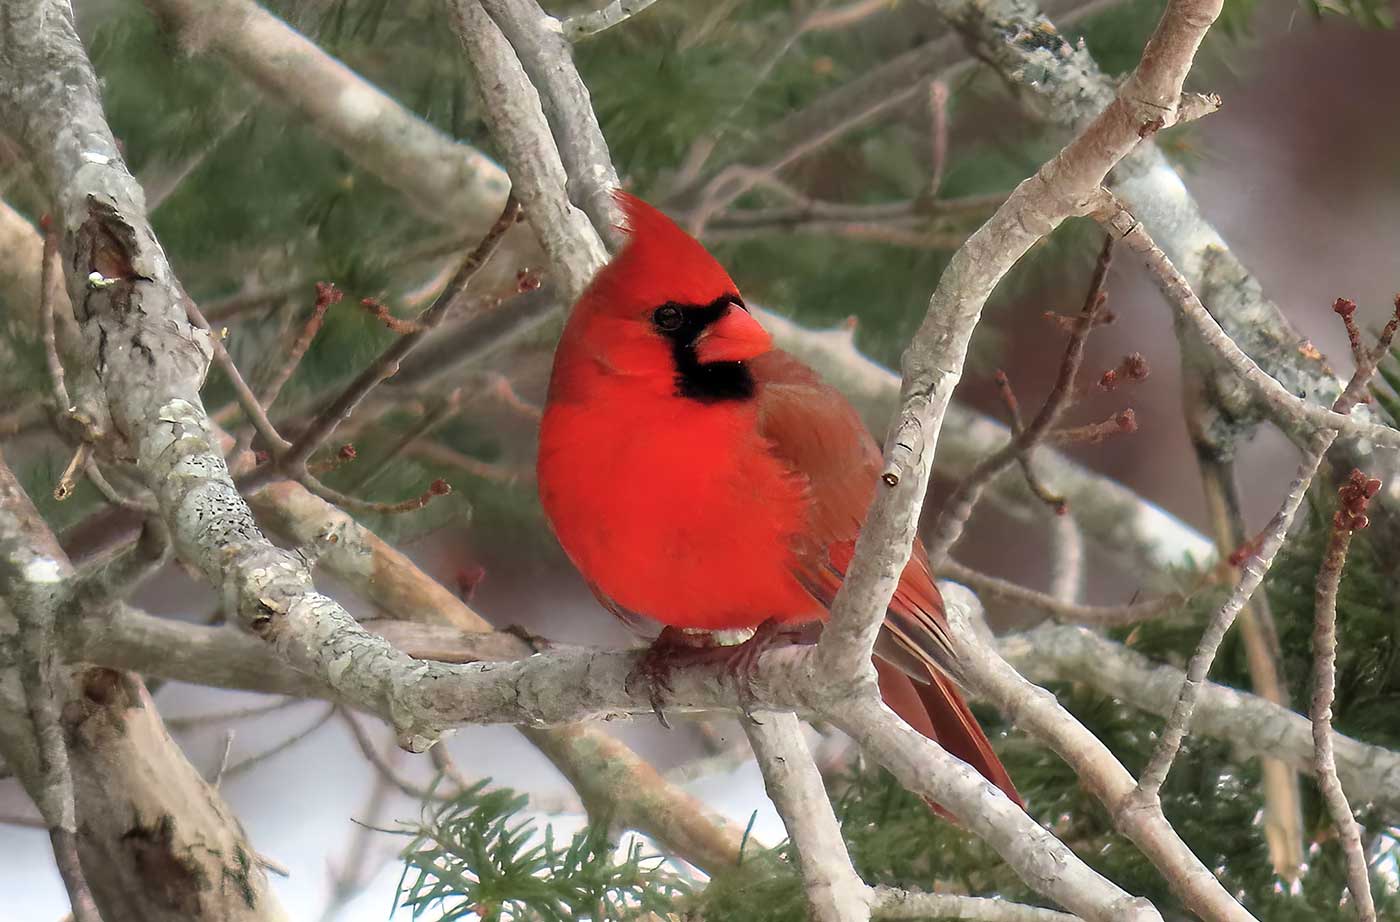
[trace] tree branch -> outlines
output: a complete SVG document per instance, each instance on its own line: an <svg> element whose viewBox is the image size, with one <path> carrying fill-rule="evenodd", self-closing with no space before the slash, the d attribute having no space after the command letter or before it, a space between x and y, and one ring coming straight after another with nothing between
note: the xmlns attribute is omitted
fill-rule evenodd
<svg viewBox="0 0 1400 922"><path fill-rule="evenodd" d="M982 898L940 893L925 893L884 888L876 888L871 918L882 920L909 920L915 922L932 919L959 919L971 922L1078 922L1078 917L1052 910L1012 903L1003 900Z"/></svg>
<svg viewBox="0 0 1400 922"><path fill-rule="evenodd" d="M97 919L97 907L108 920L142 919L154 922L178 922L202 911L235 922L280 922L284 917L261 871L247 860L253 852L216 792L207 786L167 734L139 678L106 670L63 665L65 635L35 636L31 622L21 640L31 650L5 652L6 657L41 664L35 671L46 675L53 713L42 719L39 741L28 727L16 732L16 678L0 674L0 751L47 817L57 813L57 823L49 821L59 872L68 885L76 919ZM14 623L4 624L10 610L31 621L37 613L54 618L60 613L42 600L60 603L70 615L82 596L66 557L8 470L0 460L0 598L0 637L15 637ZM81 611L80 625L105 625L105 611ZM19 582L31 583L33 589L21 600Z"/></svg>
<svg viewBox="0 0 1400 922"><path fill-rule="evenodd" d="M1111 168L1142 141L1147 126L1163 126L1175 118L1181 86L1201 39L1220 11L1221 0L1172 0L1144 52L1142 61L1101 114L1033 177L1025 181L953 257L932 298L924 321L905 354L901 412L886 440L884 482L866 518L850 569L836 598L821 644L824 671L832 675L869 675L869 659L884 613L911 550L935 450L953 388L960 378L970 339L986 300L999 280L1029 247L1069 216L1082 213Z"/></svg>
<svg viewBox="0 0 1400 922"><path fill-rule="evenodd" d="M952 757L891 714L878 700L864 695L827 714L831 721L863 746L868 755L889 769L907 789L952 811L956 817L1000 853L1028 885L1086 919L1158 921L1161 917L1148 901L1128 895L1084 866L1059 840L1036 823L1025 824L1025 813L993 789L974 769ZM975 814L963 812L970 794L977 803Z"/></svg>
<svg viewBox="0 0 1400 922"><path fill-rule="evenodd" d="M519 661L450 664L414 659L351 624L337 624L329 600L303 600L286 621L277 652L236 631L164 621L123 607L108 625L82 625L81 652L179 679L287 694L314 695L374 713L387 722L435 732L451 727L490 723L553 725L606 716L652 714L650 690L629 691L627 679L636 666L636 653L557 647ZM1150 908L1140 907L1147 915L1118 915L1131 898L1096 874L971 769L913 731L870 698L853 698L816 671L813 648L776 649L760 660L753 679L754 707L821 715L863 741L870 756L895 771L912 790L941 804L992 845L1028 884L1088 920L1158 919ZM739 694L730 680L707 668L678 669L663 703L668 715L740 709ZM459 660L475 635L458 635ZM284 657L299 665L295 671L278 661ZM432 652L439 655L445 642L433 641Z"/></svg>
<svg viewBox="0 0 1400 922"><path fill-rule="evenodd" d="M496 633L486 619L351 517L293 482L283 481L266 486L249 499L259 518L315 556L321 566L398 620L366 624L397 647L411 651L415 658L467 662L483 659L515 659L532 652L518 637ZM743 832L682 789L669 783L625 744L594 727L571 725L544 729L522 725L521 732L571 781L592 816L648 835L709 874L737 863ZM468 655L451 645L464 631L474 646ZM431 629L434 624L454 628L450 633Z"/></svg>
<svg viewBox="0 0 1400 922"><path fill-rule="evenodd" d="M1330 429L1339 434L1365 438L1376 444L1393 448L1400 447L1400 430L1351 416L1344 412L1320 406L1297 396L1256 364L1221 327L1193 291L1189 282L1148 234L1144 226L1108 191L1096 193L1093 203L1095 218L1141 256L1150 274L1182 321L1191 326L1216 359L1236 375L1257 405L1262 406L1284 431L1296 435L1320 428Z"/></svg>
<svg viewBox="0 0 1400 922"><path fill-rule="evenodd" d="M477 86L486 120L504 155L516 194L570 302L576 298L608 256L602 242L586 215L571 204L565 192L569 179L550 131L537 89L532 85L508 40L477 0L452 0L450 7L456 32L478 75Z"/></svg>
<svg viewBox="0 0 1400 922"><path fill-rule="evenodd" d="M617 226L619 216L611 193L621 185L591 102L589 92L573 64L567 26L545 13L535 0L484 0L483 6L505 35L539 94L566 173L569 196L590 218L596 231L613 244L621 243Z"/></svg>
<svg viewBox="0 0 1400 922"><path fill-rule="evenodd" d="M1032 684L978 638L975 621L979 615L977 599L956 584L944 584L943 593L954 650L967 686L990 701L1013 722L1054 749L1074 771L1085 788L1104 805L1116 829L1132 841L1162 874L1174 893L1194 913L1203 919L1251 922L1255 920L1190 851L1161 812L1160 802L1146 803L1134 797L1137 785L1129 772L1098 739L1061 706L1050 692Z"/></svg>
<svg viewBox="0 0 1400 922"><path fill-rule="evenodd" d="M744 727L763 775L766 791L783 821L795 851L814 922L867 922L871 916L871 893L854 869L824 784L803 737L801 725L793 713L759 712L750 717Z"/></svg>
<svg viewBox="0 0 1400 922"><path fill-rule="evenodd" d="M1138 784L1138 796L1146 803L1158 804L1158 794L1185 737L1204 682L1218 649L1234 619L1259 586L1286 538L1289 527L1335 434L1320 436L1300 465L1281 505L1264 530L1264 537L1257 550L1244 565L1240 579L1227 599L1213 615L1188 665L1177 703L1168 719L1151 759L1142 772Z"/></svg>
<svg viewBox="0 0 1400 922"><path fill-rule="evenodd" d="M1185 678L1181 669L1154 661L1082 627L1044 624L1024 633L1005 635L997 639L1000 653L1025 676L1036 682L1064 681L1085 683L1107 696L1163 717L1171 713ZM1228 742L1243 755L1253 757L1276 756L1298 771L1314 773L1313 743L1308 719L1267 699L1207 681L1202 686L1192 729L1196 733ZM1400 818L1400 753L1364 743L1334 732L1332 737L1342 781L1354 796L1376 805L1392 822Z"/></svg>
<svg viewBox="0 0 1400 922"><path fill-rule="evenodd" d="M457 226L467 220L469 237L479 236L502 207L510 186L504 171L478 150L444 136L259 5L248 0L147 0L147 5L166 28L174 32L189 52L215 51L273 102L289 104L359 166L404 193L420 214L439 223Z"/></svg>
<svg viewBox="0 0 1400 922"><path fill-rule="evenodd" d="M1009 604L1025 605L1050 614L1057 621L1106 627L1127 625L1165 616L1178 609L1186 602L1186 596L1168 595L1116 605L1091 605L1064 601L1050 594L1038 592L1023 586L979 572L949 558L939 568L940 575L965 585L989 599Z"/></svg>
<svg viewBox="0 0 1400 922"><path fill-rule="evenodd" d="M1312 697L1310 708L1318 785L1338 833L1346 862L1348 887L1360 922L1375 922L1377 915L1370 887L1368 866L1359 828L1338 777L1331 722L1335 683L1337 596L1352 535L1367 524L1366 506L1380 488L1380 481L1366 478L1360 471L1353 471L1350 479L1339 491L1340 507L1335 514L1330 538L1317 580L1315 598L1315 625L1312 642L1314 660Z"/></svg>
<svg viewBox="0 0 1400 922"><path fill-rule="evenodd" d="M8 658L17 665L34 741L36 771L28 786L49 833L59 874L65 883L76 922L101 922L93 895L84 876L78 853L76 804L68 750L59 716L62 703L67 697L67 681L56 634L60 610L69 602L72 568L0 454L0 596L18 622L18 642Z"/></svg>

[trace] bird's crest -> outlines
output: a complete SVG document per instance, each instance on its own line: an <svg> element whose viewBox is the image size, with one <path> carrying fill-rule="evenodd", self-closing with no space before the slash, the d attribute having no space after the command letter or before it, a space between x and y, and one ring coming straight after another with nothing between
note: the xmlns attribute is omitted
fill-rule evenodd
<svg viewBox="0 0 1400 922"><path fill-rule="evenodd" d="M621 307L620 301L639 308L658 306L670 302L686 304L707 304L725 295L738 295L738 289L726 271L701 244L655 207L628 192L616 189L613 194L625 217L619 228L629 237L624 248L598 275L593 286L609 302Z"/></svg>

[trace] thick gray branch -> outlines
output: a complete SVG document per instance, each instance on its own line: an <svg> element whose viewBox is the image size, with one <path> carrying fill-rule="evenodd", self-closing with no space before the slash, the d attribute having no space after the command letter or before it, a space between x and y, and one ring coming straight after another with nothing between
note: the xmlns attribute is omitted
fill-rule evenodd
<svg viewBox="0 0 1400 922"><path fill-rule="evenodd" d="M514 49L478 0L452 0L450 6L456 31L477 73L477 88L488 125L505 157L515 192L570 302L577 298L599 267L607 260L607 253L599 236L584 213L571 204L565 191L569 180L549 128L538 91L529 80Z"/></svg>
<svg viewBox="0 0 1400 922"><path fill-rule="evenodd" d="M484 232L503 205L511 185L503 170L478 150L443 135L259 5L248 0L147 0L147 5L191 54L212 51L223 57L272 101L289 104L362 168L404 193L421 214L439 223L461 228L463 221L480 215L481 225L470 233Z"/></svg>
<svg viewBox="0 0 1400 922"><path fill-rule="evenodd" d="M565 168L570 199L587 213L596 229L606 239L615 235L618 216L611 192L621 186L586 87L573 63L570 42L564 37L559 20L545 13L535 0L485 0L483 5L508 39L534 86L541 94L544 109Z"/></svg>
<svg viewBox="0 0 1400 922"><path fill-rule="evenodd" d="M991 899L940 893L927 893L879 888L874 893L875 903L871 917L881 920L910 920L914 922L936 919L958 919L970 922L1079 922L1078 917L1053 910L1013 903L998 899Z"/></svg>

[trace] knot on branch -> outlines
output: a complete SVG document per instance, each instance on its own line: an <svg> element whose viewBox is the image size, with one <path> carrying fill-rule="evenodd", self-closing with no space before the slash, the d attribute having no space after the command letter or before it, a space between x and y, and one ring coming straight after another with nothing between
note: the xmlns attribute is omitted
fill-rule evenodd
<svg viewBox="0 0 1400 922"><path fill-rule="evenodd" d="M234 576L232 589L234 598L242 602L237 611L246 628L269 642L275 642L279 626L293 606L314 592L309 574L302 562L288 552L278 548L268 546L256 550L246 559L236 563L232 569Z"/></svg>
<svg viewBox="0 0 1400 922"><path fill-rule="evenodd" d="M76 232L72 265L88 280L87 290L79 306L81 321L87 321L98 313L111 313L121 320L130 313L136 282L152 280L137 269L141 248L135 228L124 219L114 205L89 194L87 216Z"/></svg>

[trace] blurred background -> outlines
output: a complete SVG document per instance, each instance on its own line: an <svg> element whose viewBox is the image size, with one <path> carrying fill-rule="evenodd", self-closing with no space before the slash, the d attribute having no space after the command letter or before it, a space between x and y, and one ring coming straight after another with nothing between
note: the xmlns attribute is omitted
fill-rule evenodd
<svg viewBox="0 0 1400 922"><path fill-rule="evenodd" d="M453 237L226 65L203 35L173 30L167 3L129 0L76 0L79 22L103 82L109 120L155 206L154 225L187 289L228 332L229 352L254 379L275 373L264 360L299 327L322 280L345 292L280 401L289 426L372 358L393 335L355 303L373 297L405 316L440 284ZM1160 139L1203 210L1292 321L1344 376L1352 365L1331 301L1356 299L1364 329L1381 325L1400 286L1400 94L1395 92L1400 35L1377 24L1394 10L1381 5L1356 18L1325 15L1299 3L1229 1L1225 21L1211 35L1190 84L1225 98L1222 111ZM362 519L498 625L517 624L559 641L615 646L635 642L590 596L544 527L533 488L534 433L556 322L529 328L467 367L452 367L428 384L392 384L336 438L354 444L358 458L325 474L328 483L378 502L406 500L440 477L454 488L417 511ZM844 23L794 34L810 3L663 0L631 23L578 45L578 59L625 183L688 218L694 201L671 200L702 140L746 153L762 130L847 79L946 31L929 10L914 2L835 4L861 13ZM276 699L170 683L155 698L194 764L213 773L232 727L231 769L221 788L259 851L290 871L274 885L294 918L384 919L390 913L400 840L356 826L416 818L420 805L401 790L382 791L346 724L319 702L297 702L254 718L231 715ZM708 241L749 298L814 329L856 318L856 343L867 356L893 368L954 245L978 223L976 214L885 240L772 227L738 235L718 220ZM1109 304L1118 321L1090 338L1086 377L1141 352L1152 374L1134 387L1085 399L1071 421L1091 422L1131 405L1139 431L1065 451L1206 532L1201 482L1181 409L1182 380L1170 312L1136 266L1121 258L1109 278ZM470 92L471 76L435 2L270 2L269 8L448 135L492 150ZM1098 230L1082 222L1068 225L1030 255L1000 289L977 335L958 399L995 419L1005 417L992 372L1005 369L1023 403L1036 405L1053 379L1063 346L1040 312L1078 310L1099 244ZM1057 148L1063 138L1025 120L996 78L975 67L949 84L941 199L1005 192ZM853 204L907 199L927 191L937 131L925 95L784 171L783 180L810 196ZM11 431L0 430L7 456L75 556L98 553L111 526L89 486L61 505L48 499L71 452L50 430L17 412L37 402L44 360L1 278L2 326L14 359L0 374ZM754 767L734 757L735 727L641 720L608 726L665 772L720 753L690 790L770 843L783 837ZM33 810L13 782L0 782L1 920L59 919L68 907L43 830L23 825ZM534 794L563 830L576 826L577 800L549 764L510 728L473 728L446 742L464 771ZM978 569L1044 589L1050 514L1029 528L984 507L956 555ZM1071 26L1111 73L1131 66L1161 7L1159 2L1096 3ZM1244 518L1257 529L1276 508L1297 457L1288 441L1267 428L1240 450ZM133 599L152 614L196 620L218 617L216 598L172 565ZM28 168L0 144L0 196L19 216L35 222L45 211ZM1155 577L1095 565L1091 555L1085 599L1108 604L1156 588ZM441 422L365 485L359 472L432 412ZM425 757L394 754L387 732L363 719L364 731L405 776L424 784L433 772ZM335 908L330 890L351 866L364 892ZM232 402L228 383L213 372L205 396L211 412ZM540 269L506 253L500 277ZM1021 623L1026 612L993 607L994 624ZM949 484L937 482L929 506L935 511ZM506 298L494 311L518 310L522 299Z"/></svg>

